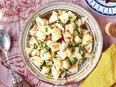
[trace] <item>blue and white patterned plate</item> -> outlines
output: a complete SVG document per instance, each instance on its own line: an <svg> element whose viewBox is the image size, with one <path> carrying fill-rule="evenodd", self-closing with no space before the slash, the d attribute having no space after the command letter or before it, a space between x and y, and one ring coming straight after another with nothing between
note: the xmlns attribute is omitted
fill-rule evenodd
<svg viewBox="0 0 116 87"><path fill-rule="evenodd" d="M95 11L96 12L103 15L108 16L116 16L116 2L113 2L105 3L105 0L85 0L85 1L89 6L89 7Z"/></svg>

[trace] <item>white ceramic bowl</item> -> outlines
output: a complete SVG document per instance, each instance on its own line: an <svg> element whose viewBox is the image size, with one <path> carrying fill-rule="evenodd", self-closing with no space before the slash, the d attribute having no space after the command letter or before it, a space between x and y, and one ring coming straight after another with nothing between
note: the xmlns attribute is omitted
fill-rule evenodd
<svg viewBox="0 0 116 87"><path fill-rule="evenodd" d="M29 70L36 76L43 81L53 84L58 85L62 85L71 83L78 82L86 77L90 74L97 64L100 58L101 52L102 54L102 49L103 43L102 34L99 26L95 19L90 13L80 6L75 4L73 4L69 2L54 2L41 6L43 7L38 8L38 9L35 14L33 14L30 18L29 17L25 23L24 29L21 36L21 50L23 57L24 60ZM62 79L60 78L57 80L53 79L55 78L48 79L43 75L41 74L39 70L31 61L28 55L26 54L25 49L27 46L27 42L29 37L29 33L28 35L31 26L32 26L31 20L37 16L38 14L43 15L44 15L54 10L58 10L60 9L65 10L69 10L77 14L77 15L84 16L88 17L88 19L86 23L92 34L94 39L93 51L91 52L94 54L94 58L88 59L85 60L83 64L79 69L79 72L75 74L68 77L67 76L67 81L66 79Z"/></svg>

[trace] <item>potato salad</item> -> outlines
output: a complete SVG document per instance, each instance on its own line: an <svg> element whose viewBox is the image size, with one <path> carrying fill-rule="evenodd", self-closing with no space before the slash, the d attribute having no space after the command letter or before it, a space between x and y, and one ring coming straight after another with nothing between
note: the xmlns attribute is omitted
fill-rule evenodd
<svg viewBox="0 0 116 87"><path fill-rule="evenodd" d="M73 12L72 11L58 10L54 10L56 11L51 11L51 13L47 16L43 16L38 14L32 21L32 27L30 28L29 35L29 42L28 40L26 51L30 58L30 59L35 66L39 69L40 73L46 76L46 78L50 79L52 78L57 79L62 78L66 78L68 75L78 73L79 66L80 67L81 67L85 59L90 58L92 58L93 43L93 39L92 35L90 31L87 27L86 22L88 17L78 16Z"/></svg>

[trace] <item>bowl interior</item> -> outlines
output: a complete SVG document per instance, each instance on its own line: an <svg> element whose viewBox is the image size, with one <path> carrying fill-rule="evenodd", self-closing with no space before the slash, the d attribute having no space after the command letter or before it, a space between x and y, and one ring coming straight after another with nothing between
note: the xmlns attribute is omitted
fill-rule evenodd
<svg viewBox="0 0 116 87"><path fill-rule="evenodd" d="M29 70L36 76L42 80L56 85L60 85L67 84L69 82L75 82L79 81L83 79L94 69L98 62L102 51L103 40L102 39L102 35L98 24L92 15L87 11L83 8L77 5L67 2L51 2L53 3L49 3L45 5L38 9L38 11L27 20L25 25L24 27L24 31L22 32L21 43L21 49L23 56L23 58ZM67 79L63 79L59 78L58 80L54 80L53 78L49 79L44 76L44 75L40 73L39 69L32 63L29 57L26 53L25 50L27 46L27 44L29 37L29 31L32 26L31 20L35 18L39 14L43 16L49 15L48 16L48 18L50 13L51 15L51 11L53 11L54 10L69 10L73 12L78 16L84 16L88 18L87 23L86 21L86 25L91 32L92 35L94 40L93 49L92 54L93 52L94 58L90 59L86 59L81 67L80 67L78 72L74 74L67 77Z"/></svg>

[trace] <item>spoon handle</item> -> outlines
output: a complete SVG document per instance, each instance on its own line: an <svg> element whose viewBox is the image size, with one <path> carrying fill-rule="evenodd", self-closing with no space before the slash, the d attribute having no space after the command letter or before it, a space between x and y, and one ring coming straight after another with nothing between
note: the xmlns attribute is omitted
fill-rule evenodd
<svg viewBox="0 0 116 87"><path fill-rule="evenodd" d="M13 87L31 87L22 77L18 75L16 71L12 68L11 67L11 66L0 57L0 61L2 61L8 69L10 69L12 75Z"/></svg>
<svg viewBox="0 0 116 87"><path fill-rule="evenodd" d="M6 57L8 62L6 63L5 63L10 70L12 75L13 85L13 87L31 87L18 73L11 67L10 62L8 56L7 51L4 51L4 53ZM4 62L4 61L3 60L3 62Z"/></svg>
<svg viewBox="0 0 116 87"><path fill-rule="evenodd" d="M7 51L4 51L5 57L6 55L7 62L5 63L10 70L10 71L12 75L13 85L19 83L20 83L20 82L22 79L16 72L15 70L11 68L10 62L8 56Z"/></svg>
<svg viewBox="0 0 116 87"><path fill-rule="evenodd" d="M7 61L7 63L11 69L11 67L10 62L8 57L7 50L3 50L4 53L6 57Z"/></svg>
<svg viewBox="0 0 116 87"><path fill-rule="evenodd" d="M9 70L10 68L10 67L0 56L0 61L2 61Z"/></svg>

